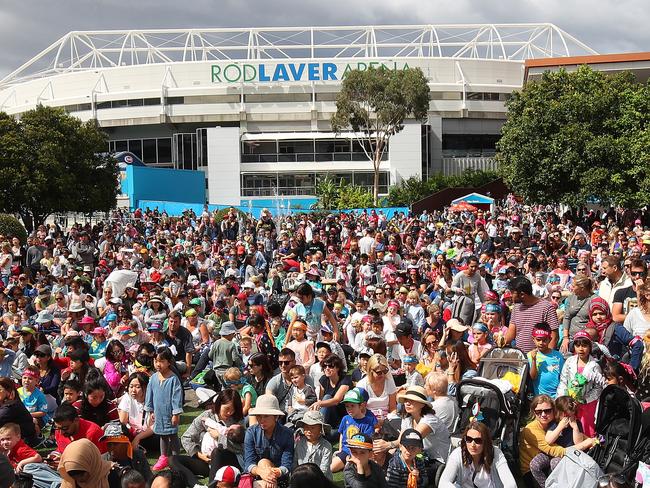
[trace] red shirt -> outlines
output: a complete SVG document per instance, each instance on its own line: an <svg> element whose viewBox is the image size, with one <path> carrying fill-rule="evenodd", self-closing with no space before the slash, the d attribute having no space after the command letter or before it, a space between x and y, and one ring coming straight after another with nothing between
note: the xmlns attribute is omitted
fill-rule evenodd
<svg viewBox="0 0 650 488"><path fill-rule="evenodd" d="M57 446L57 450L59 453L63 453L66 447L72 442L83 438L87 438L97 446L102 454L107 452L106 444L100 440L103 434L103 430L98 426L95 423L79 418L79 428L77 433L71 437L66 437L57 429L55 433L55 438Z"/></svg>
<svg viewBox="0 0 650 488"><path fill-rule="evenodd" d="M30 447L21 439L11 450L7 456L13 468L16 468L18 463L23 460L34 456L38 453Z"/></svg>

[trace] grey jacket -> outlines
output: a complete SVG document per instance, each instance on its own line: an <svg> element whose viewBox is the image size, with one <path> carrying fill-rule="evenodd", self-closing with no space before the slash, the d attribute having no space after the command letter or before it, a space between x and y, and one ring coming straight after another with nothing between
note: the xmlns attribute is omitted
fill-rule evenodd
<svg viewBox="0 0 650 488"><path fill-rule="evenodd" d="M208 431L202 420L208 418L220 423L219 417L210 410L206 410L194 419L181 438L181 444L189 456L193 456L200 451L202 436ZM243 444L235 443L224 436L218 440L218 445L224 447L235 454L243 454ZM242 420L241 424L244 425Z"/></svg>
<svg viewBox="0 0 650 488"><path fill-rule="evenodd" d="M314 449L308 453L309 442L307 440L302 434L296 443L294 452L293 463L294 468L299 465L307 463L312 463L317 464L328 479L332 480L331 464L333 453L332 445L325 439L322 436Z"/></svg>

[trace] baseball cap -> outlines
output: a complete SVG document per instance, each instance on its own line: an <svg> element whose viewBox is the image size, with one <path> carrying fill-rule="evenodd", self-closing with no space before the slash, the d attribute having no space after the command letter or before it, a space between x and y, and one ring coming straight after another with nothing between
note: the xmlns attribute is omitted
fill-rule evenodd
<svg viewBox="0 0 650 488"><path fill-rule="evenodd" d="M365 401L362 395L358 389L354 388L346 392L346 393L342 402L343 403L349 403L360 404L365 402Z"/></svg>
<svg viewBox="0 0 650 488"><path fill-rule="evenodd" d="M216 472L214 480L207 486L210 488L216 487L218 482L224 482L234 484L238 484L241 474L240 470L233 466L228 465L222 467Z"/></svg>
<svg viewBox="0 0 650 488"><path fill-rule="evenodd" d="M403 320L396 326L395 331L395 335L399 337L400 336L407 336L412 335L413 327L410 321Z"/></svg>
<svg viewBox="0 0 650 488"><path fill-rule="evenodd" d="M406 447L416 447L423 448L423 439L420 433L414 429L410 428L403 431L400 438L400 444Z"/></svg>
<svg viewBox="0 0 650 488"><path fill-rule="evenodd" d="M371 450L373 449L373 444L372 439L369 435L360 432L349 437L347 441L349 447L353 448Z"/></svg>

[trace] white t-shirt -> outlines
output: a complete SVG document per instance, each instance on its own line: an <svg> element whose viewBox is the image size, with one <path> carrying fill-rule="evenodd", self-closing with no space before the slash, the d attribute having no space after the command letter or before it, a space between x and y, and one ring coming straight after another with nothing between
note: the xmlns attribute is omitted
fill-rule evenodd
<svg viewBox="0 0 650 488"><path fill-rule="evenodd" d="M366 407L373 412L377 417L378 419L385 418L389 412L389 395L396 393L397 389L392 376L389 374L386 379L383 392L378 395L375 393L368 383L368 377L366 376L359 381L356 386L363 388L368 392L369 400Z"/></svg>
<svg viewBox="0 0 650 488"><path fill-rule="evenodd" d="M630 332L635 336L643 337L648 329L650 329L650 322L646 321L640 309L637 307L631 310L626 317L623 326Z"/></svg>
<svg viewBox="0 0 650 488"><path fill-rule="evenodd" d="M121 398L118 406L118 410L128 412L129 416L129 423L136 431L140 432L146 430L146 418L144 408L144 404L139 402L131 397L127 392Z"/></svg>

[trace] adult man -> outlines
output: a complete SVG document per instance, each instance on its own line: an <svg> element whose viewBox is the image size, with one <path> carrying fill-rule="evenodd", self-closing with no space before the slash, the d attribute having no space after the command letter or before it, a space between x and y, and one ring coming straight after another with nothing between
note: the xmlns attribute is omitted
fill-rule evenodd
<svg viewBox="0 0 650 488"><path fill-rule="evenodd" d="M558 319L556 310L549 301L533 296L532 283L523 276L516 276L509 281L508 286L515 304L512 312L508 329L505 338L507 344L515 340L516 347L527 353L535 347L532 335L534 325L541 322L546 322L552 327L550 348L556 347L558 336ZM563 343L568 348L569 337L565 337Z"/></svg>
<svg viewBox="0 0 650 488"><path fill-rule="evenodd" d="M607 301L611 309L613 305L614 295L619 289L631 286L632 282L627 275L623 272L619 258L613 255L610 255L603 258L601 265L601 273L606 277L600 284L598 294L601 298Z"/></svg>
<svg viewBox="0 0 650 488"><path fill-rule="evenodd" d="M628 271L631 283L630 286L618 289L614 294L612 306L612 317L614 322L623 324L630 310L638 305L637 294L637 288L644 283L647 273L647 266L644 260L638 259L632 259L630 263Z"/></svg>
<svg viewBox="0 0 650 488"><path fill-rule="evenodd" d="M372 247L375 241L372 235L372 229L369 228L365 230L364 238L363 236L359 241L359 250L361 254L365 254L370 255L372 251Z"/></svg>
<svg viewBox="0 0 650 488"><path fill-rule="evenodd" d="M79 235L79 241L75 242L71 247L71 255L76 261L81 263L84 265L93 267L94 263L94 259L98 252L94 244L90 240L89 235L85 232L81 232Z"/></svg>
<svg viewBox="0 0 650 488"><path fill-rule="evenodd" d="M434 373L427 375L425 386L427 393L433 400L431 403L437 417L446 425L450 432L453 430L454 424L459 412L458 404L454 398L448 395L448 383L447 376L443 373Z"/></svg>
<svg viewBox="0 0 650 488"><path fill-rule="evenodd" d="M291 349L285 348L279 352L279 363L280 373L270 379L266 387L266 394L274 396L278 400L280 409L286 412L288 407L288 403L290 399L289 393L292 386L290 371L292 367L296 365L295 354ZM313 379L308 375L305 382L313 387Z"/></svg>
<svg viewBox="0 0 650 488"><path fill-rule="evenodd" d="M191 333L185 328L181 327L181 313L175 309L169 314L168 323L168 329L166 339L170 346L170 350L174 356L178 370L181 375L185 375L191 371L194 347Z"/></svg>
<svg viewBox="0 0 650 488"><path fill-rule="evenodd" d="M93 422L80 418L75 407L68 403L64 403L56 409L53 417L55 430L56 452L60 455L70 443L78 439L87 438L97 446L101 453L107 452L107 448L105 442L101 439L104 433L100 427Z"/></svg>

